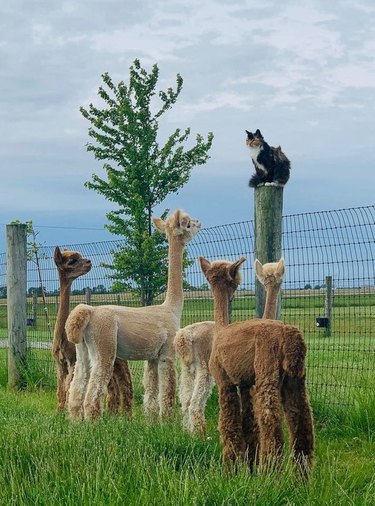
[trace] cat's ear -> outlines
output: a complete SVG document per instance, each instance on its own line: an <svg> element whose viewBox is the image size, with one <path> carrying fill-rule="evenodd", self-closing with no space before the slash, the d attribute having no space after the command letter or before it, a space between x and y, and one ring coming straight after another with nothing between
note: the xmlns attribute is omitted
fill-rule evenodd
<svg viewBox="0 0 375 506"><path fill-rule="evenodd" d="M255 133L255 135L259 138L263 139L263 137L259 129L257 129Z"/></svg>
<svg viewBox="0 0 375 506"><path fill-rule="evenodd" d="M251 140L254 137L252 133L246 130L245 131L247 134L247 138Z"/></svg>

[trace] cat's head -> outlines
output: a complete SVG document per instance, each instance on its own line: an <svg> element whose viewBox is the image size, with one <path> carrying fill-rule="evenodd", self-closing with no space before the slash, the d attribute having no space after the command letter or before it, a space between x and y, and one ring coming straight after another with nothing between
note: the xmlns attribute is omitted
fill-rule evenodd
<svg viewBox="0 0 375 506"><path fill-rule="evenodd" d="M264 139L259 129L258 129L253 133L246 130L245 130L247 135L246 144L250 147L257 147L263 144Z"/></svg>

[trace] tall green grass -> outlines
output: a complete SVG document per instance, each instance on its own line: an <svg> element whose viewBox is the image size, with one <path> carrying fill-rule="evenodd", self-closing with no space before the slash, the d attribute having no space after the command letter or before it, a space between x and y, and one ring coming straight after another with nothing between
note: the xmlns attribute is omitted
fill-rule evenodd
<svg viewBox="0 0 375 506"><path fill-rule="evenodd" d="M302 483L295 478L291 464L286 454L285 465L281 472L264 475L250 474L244 467L236 474L224 474L220 461L221 451L216 425L218 408L216 393L211 397L207 410L209 431L206 440L193 437L181 431L179 410L170 423L147 425L138 402L132 421L107 414L99 422L72 424L63 416L55 414L55 395L50 392L35 392L11 393L2 388L0 396L0 505L11 505L181 505L375 505L375 471L374 462L375 440L375 412L373 400L369 398L365 409L337 412L318 406L315 410L316 440L316 463L309 482Z"/></svg>

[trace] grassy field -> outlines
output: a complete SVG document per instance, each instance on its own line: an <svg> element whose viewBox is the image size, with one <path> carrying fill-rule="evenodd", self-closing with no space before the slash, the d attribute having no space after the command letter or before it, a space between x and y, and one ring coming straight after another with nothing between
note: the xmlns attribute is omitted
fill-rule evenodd
<svg viewBox="0 0 375 506"><path fill-rule="evenodd" d="M372 395L360 409L345 410L329 407L322 408L318 402L314 407L316 434L316 464L308 483L301 483L295 477L286 451L284 467L280 473L250 475L245 467L236 474L223 474L220 459L221 449L216 428L218 411L216 391L210 399L207 409L209 426L207 438L202 440L182 432L178 410L171 422L152 426L145 423L140 404L140 391L137 391L135 412L132 421L106 414L102 420L94 423L71 424L61 415L56 415L54 392L33 390L21 393L10 393L0 386L0 505L75 505L166 505L208 505L302 505L375 505L375 481L374 464L375 442L375 401Z"/></svg>
<svg viewBox="0 0 375 506"><path fill-rule="evenodd" d="M0 505L13 505L180 505L375 505L375 342L374 337L375 299L373 294L344 294L335 297L331 337L325 337L324 330L316 329L315 318L322 313L323 297L316 292L308 296L287 296L283 302L283 319L298 326L303 331L308 347L308 381L316 428L316 465L309 483L303 484L295 480L287 456L284 470L281 474L251 475L243 468L235 475L224 475L221 468L219 435L216 428L218 412L216 390L209 401L207 411L209 430L207 439L200 440L182 432L178 409L171 423L149 426L144 420L141 407L141 382L143 363L131 363L136 392L134 417L131 421L107 414L99 422L74 425L55 413L55 371L50 350L38 349L39 344L51 341L42 307L38 315L38 327L27 327L28 341L37 347L28 350L27 391L15 394L6 390L7 376L6 372L7 348L0 348L0 481ZM213 318L211 299L188 299L185 304L182 324ZM232 321L253 317L255 304L253 297L236 297L232 310ZM5 307L0 305L0 339L7 337ZM49 315L53 331L57 305L49 304Z"/></svg>

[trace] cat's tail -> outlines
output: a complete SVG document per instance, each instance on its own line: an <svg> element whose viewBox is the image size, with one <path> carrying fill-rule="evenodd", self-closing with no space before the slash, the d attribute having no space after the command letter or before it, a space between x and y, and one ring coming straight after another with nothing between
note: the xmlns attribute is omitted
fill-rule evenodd
<svg viewBox="0 0 375 506"><path fill-rule="evenodd" d="M256 173L252 175L249 181L249 186L253 188L257 187L260 184L265 182L261 179L261 177Z"/></svg>

